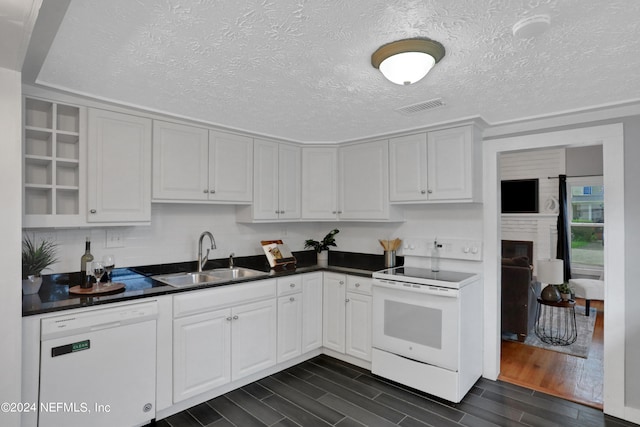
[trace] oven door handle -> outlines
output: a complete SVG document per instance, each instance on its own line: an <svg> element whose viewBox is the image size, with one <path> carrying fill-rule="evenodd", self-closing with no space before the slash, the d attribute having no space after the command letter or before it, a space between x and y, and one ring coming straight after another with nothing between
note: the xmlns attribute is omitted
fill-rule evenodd
<svg viewBox="0 0 640 427"><path fill-rule="evenodd" d="M378 286L382 288L415 293L444 297L457 298L459 295L459 290L450 288L447 288L430 285L423 285L380 279L374 279L373 284L374 287Z"/></svg>

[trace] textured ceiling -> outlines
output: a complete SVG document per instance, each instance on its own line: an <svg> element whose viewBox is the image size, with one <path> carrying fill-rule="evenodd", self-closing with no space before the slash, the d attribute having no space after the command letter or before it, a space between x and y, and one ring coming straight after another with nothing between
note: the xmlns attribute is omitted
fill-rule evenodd
<svg viewBox="0 0 640 427"><path fill-rule="evenodd" d="M72 0L37 80L41 84L232 128L303 142L342 141L416 128L478 115L491 124L640 99L640 0L404 0L233 0ZM425 79L409 87L389 83L370 64L370 54L381 45L404 37L430 37L444 44L447 54ZM525 40L513 38L512 27L519 19L544 12L551 17L551 27L539 37ZM440 97L446 106L408 116L400 114L394 109Z"/></svg>

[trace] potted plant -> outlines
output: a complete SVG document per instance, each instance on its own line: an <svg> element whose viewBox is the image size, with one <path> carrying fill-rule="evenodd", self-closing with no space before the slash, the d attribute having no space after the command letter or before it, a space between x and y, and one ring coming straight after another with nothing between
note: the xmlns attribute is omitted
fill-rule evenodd
<svg viewBox="0 0 640 427"><path fill-rule="evenodd" d="M335 236L340 231L337 229L333 229L320 241L309 239L305 241L304 249L312 248L316 251L317 255L317 263L322 267L328 266L328 251L330 246L336 247Z"/></svg>
<svg viewBox="0 0 640 427"><path fill-rule="evenodd" d="M572 291L568 284L565 283L557 285L557 288L560 293L561 297L563 301L569 301L571 298Z"/></svg>
<svg viewBox="0 0 640 427"><path fill-rule="evenodd" d="M22 281L23 293L27 295L31 294L35 294L39 291L42 281L41 273L51 265L58 261L56 256L57 244L43 239L38 246L27 234L23 239L22 256Z"/></svg>

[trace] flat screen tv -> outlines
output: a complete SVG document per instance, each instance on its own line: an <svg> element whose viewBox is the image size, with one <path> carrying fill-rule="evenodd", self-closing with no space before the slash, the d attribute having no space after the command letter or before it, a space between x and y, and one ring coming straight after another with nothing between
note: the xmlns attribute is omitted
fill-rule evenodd
<svg viewBox="0 0 640 427"><path fill-rule="evenodd" d="M502 213L539 213L539 208L538 201L539 197L538 192L538 179L521 179L519 180L505 180L501 181L501 187Z"/></svg>

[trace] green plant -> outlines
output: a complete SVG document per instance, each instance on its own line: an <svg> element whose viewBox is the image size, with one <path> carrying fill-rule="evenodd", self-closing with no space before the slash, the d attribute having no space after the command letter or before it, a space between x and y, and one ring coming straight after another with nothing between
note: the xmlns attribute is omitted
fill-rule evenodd
<svg viewBox="0 0 640 427"><path fill-rule="evenodd" d="M336 247L335 238L334 236L339 233L339 229L334 229L325 236L322 241L318 241L311 239L306 239L304 249L313 248L318 254L324 250L328 250L330 246Z"/></svg>
<svg viewBox="0 0 640 427"><path fill-rule="evenodd" d="M568 284L564 283L557 285L557 287L558 291L562 294L571 294L572 292L572 291Z"/></svg>
<svg viewBox="0 0 640 427"><path fill-rule="evenodd" d="M29 275L40 276L42 271L58 261L56 256L57 246L55 243L44 240L38 245L26 234L23 240L22 255L22 275L25 280Z"/></svg>

